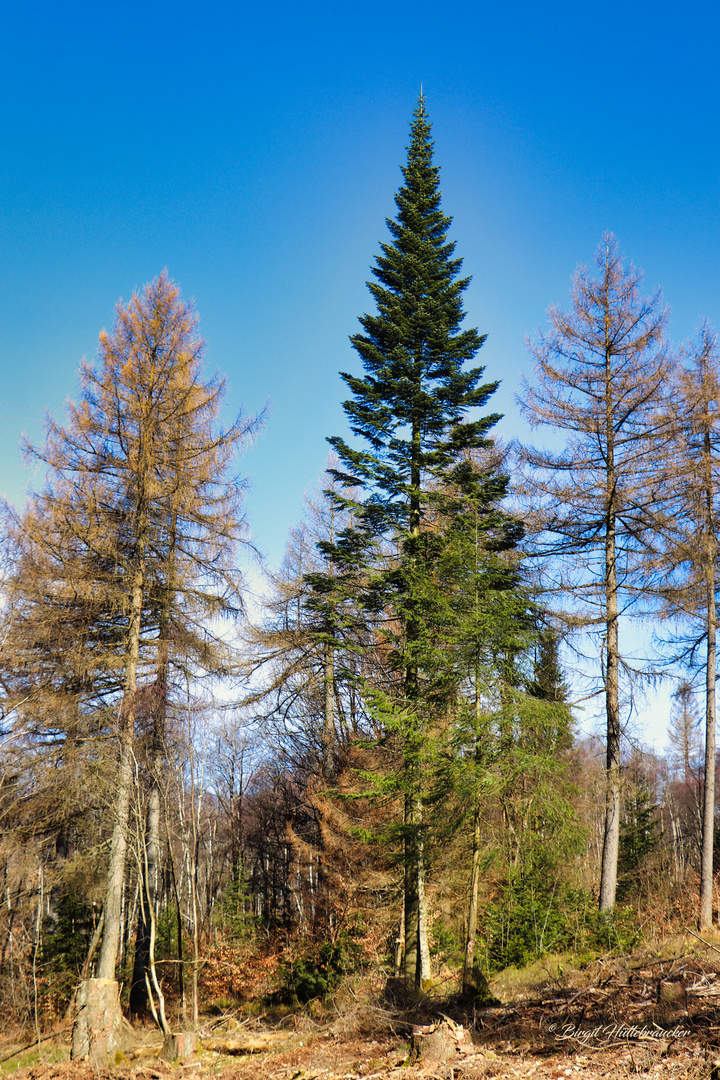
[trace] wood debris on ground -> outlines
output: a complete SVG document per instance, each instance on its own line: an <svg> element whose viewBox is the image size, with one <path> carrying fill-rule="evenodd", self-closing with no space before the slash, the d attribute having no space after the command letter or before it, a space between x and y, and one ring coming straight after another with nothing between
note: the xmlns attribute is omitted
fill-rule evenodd
<svg viewBox="0 0 720 1080"><path fill-rule="evenodd" d="M14 1073L18 1080L97 1080L104 1075L139 1080L165 1080L179 1074L223 1080L454 1080L478 1080L483 1077L549 1080L646 1077L658 1080L720 1080L720 952L711 958L696 951L670 957L640 957L598 960L568 977L551 980L532 994L497 1007L483 1007L464 997L424 998L414 1003L358 999L353 1009L316 1019L308 1012L287 1017L274 1026L261 1018L240 1020L232 1015L223 1016L198 1032L197 1054L171 1065L160 1059L156 1033L147 1033L143 1047L138 1032L126 1033L127 1047L111 1072L99 1074L85 1062L39 1063Z"/></svg>

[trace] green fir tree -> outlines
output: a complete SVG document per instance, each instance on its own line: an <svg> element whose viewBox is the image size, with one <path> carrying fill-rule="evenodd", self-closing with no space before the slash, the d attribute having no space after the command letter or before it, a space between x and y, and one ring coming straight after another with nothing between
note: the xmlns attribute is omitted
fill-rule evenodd
<svg viewBox="0 0 720 1080"><path fill-rule="evenodd" d="M330 607L340 585L351 581L363 612L376 618L376 633L388 677L381 693L375 685L368 696L401 758L396 789L404 801L404 821L398 830L404 850L404 977L420 988L429 976L424 890L427 860L427 827L424 803L432 767L433 734L455 707L461 685L469 678L467 633L468 587L468 521L472 515L475 542L485 550L512 547L522 533L518 524L498 509L508 482L491 457L489 431L500 417L479 415L498 384L482 384L483 367L464 368L485 341L474 328L463 330L463 294L470 279L460 277L461 262L447 234L452 220L443 213L428 116L422 95L414 113L403 184L396 195L397 217L387 222L392 240L382 244L369 286L378 312L360 317L362 331L350 339L363 364L364 376L342 375L353 396L343 404L357 443L329 439L340 461L331 474L341 487L334 497L352 516L352 524L322 548L331 560L335 574L313 577L317 605Z"/></svg>
<svg viewBox="0 0 720 1080"><path fill-rule="evenodd" d="M639 888L643 870L648 859L656 849L659 843L658 826L658 809L652 797L652 792L647 781L641 777L631 781L624 802L624 819L621 823L618 868L618 900L625 900Z"/></svg>

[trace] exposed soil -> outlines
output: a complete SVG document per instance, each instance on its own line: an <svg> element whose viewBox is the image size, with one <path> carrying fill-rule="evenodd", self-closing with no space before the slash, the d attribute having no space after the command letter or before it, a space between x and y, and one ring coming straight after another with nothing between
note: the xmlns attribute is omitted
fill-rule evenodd
<svg viewBox="0 0 720 1080"><path fill-rule="evenodd" d="M653 959L651 954L615 961L599 960L583 971L550 981L536 992L499 1007L483 1008L461 997L429 998L414 1004L360 996L330 1012L313 1016L309 1010L279 1019L248 1019L232 1013L206 1022L199 1034L199 1052L187 1060L171 1064L161 1059L162 1041L156 1030L126 1026L122 1052L112 1070L99 1070L84 1062L43 1063L43 1058L60 1054L60 1041L43 1043L34 1063L13 1071L18 1080L94 1080L115 1075L150 1080L181 1075L239 1080L350 1080L354 1078L396 1080L470 1080L481 1077L533 1077L539 1080L562 1080L567 1077L667 1077L720 1079L720 954L696 953ZM27 1064L27 1053L1 1065L4 1070ZM13 1048L9 1045L0 1056L6 1058Z"/></svg>
<svg viewBox="0 0 720 1080"><path fill-rule="evenodd" d="M407 1043L387 1037L382 1039L356 1039L339 1041L331 1038L313 1039L304 1044L298 1044L284 1052L240 1058L234 1061L224 1056L204 1053L179 1067L159 1060L119 1064L111 1070L98 1072L86 1062L40 1064L17 1070L13 1075L21 1080L99 1080L106 1077L133 1077L139 1080L162 1080L180 1074L229 1080L354 1080L417 1080L472 1080L483 1077L533 1077L537 1080L562 1080L566 1078L631 1077L717 1078L718 1070L713 1057L691 1039L668 1047L666 1042L627 1042L623 1044L585 1048L580 1052L542 1052L532 1046L499 1048L494 1051L473 1046L457 1053L448 1061L407 1064Z"/></svg>

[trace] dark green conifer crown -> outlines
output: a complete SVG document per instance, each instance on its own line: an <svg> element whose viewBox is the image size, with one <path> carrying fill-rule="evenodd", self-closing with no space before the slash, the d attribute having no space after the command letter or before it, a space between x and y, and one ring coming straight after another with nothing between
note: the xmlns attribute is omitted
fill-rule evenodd
<svg viewBox="0 0 720 1080"><path fill-rule="evenodd" d="M368 285L376 304L376 313L360 317L361 331L350 338L363 363L364 376L341 373L353 396L343 404L353 433L366 441L367 450L359 451L337 437L329 440L346 469L335 475L366 489L377 515L383 506L389 525L399 526L403 508L429 477L448 479L448 471L458 468L465 452L487 444L487 433L499 417L468 418L469 411L483 406L498 384L480 385L483 367L462 370L465 363L472 360L485 340L475 329L463 330L462 296L470 280L459 276L463 260L455 257L455 243L447 238L452 219L442 212L438 167L434 165L430 124L422 95L415 109L402 185L395 197L397 217L386 221L392 239L382 244Z"/></svg>

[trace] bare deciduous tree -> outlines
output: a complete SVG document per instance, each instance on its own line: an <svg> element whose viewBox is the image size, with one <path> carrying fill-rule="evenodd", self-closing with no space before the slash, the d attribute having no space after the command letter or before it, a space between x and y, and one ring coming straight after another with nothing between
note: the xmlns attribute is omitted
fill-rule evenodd
<svg viewBox="0 0 720 1080"><path fill-rule="evenodd" d="M656 492L658 414L671 367L664 342L666 318L659 293L644 298L640 290L642 275L632 265L624 267L616 239L608 233L597 248L595 276L583 266L574 275L570 310L549 309L550 331L529 342L535 362L535 385L525 387L520 405L533 427L545 426L566 434L566 446L561 451L530 449L525 454L540 524L536 550L545 556L554 587L570 599L575 621L599 632L607 727L606 756L607 792L599 909L610 910L615 904L620 817L621 655L619 640L620 617L633 603L634 572L643 548Z"/></svg>
<svg viewBox="0 0 720 1080"><path fill-rule="evenodd" d="M95 735L113 735L117 750L110 853L104 909L104 928L96 975L113 980L121 936L121 910L133 781L133 763L141 706L153 713L152 757L155 765L165 736L164 727L173 661L185 671L221 671L228 666L227 647L213 631L213 619L241 611L236 550L244 536L243 483L228 474L234 453L257 426L257 420L240 418L227 430L217 423L224 386L220 378L202 378L203 344L192 307L181 299L179 290L164 273L124 306L118 305L113 332L101 334L97 364L82 364L80 401L70 406L67 426L48 421L45 446L28 451L48 468L45 487L13 525L19 558L10 591L12 612L9 634L25 659L11 682L10 704L20 720L46 698L49 702L39 721L60 741L77 732L90 742ZM150 814L153 830L159 828L159 813ZM157 835L149 837L150 850L158 849Z"/></svg>
<svg viewBox="0 0 720 1080"><path fill-rule="evenodd" d="M720 483L720 357L715 331L706 323L702 327L697 339L683 350L686 365L677 373L672 414L674 442L663 474L669 497L669 512L657 516L665 584L662 591L667 603L666 613L690 624L694 628L685 650L685 659L694 667L704 650L706 710L700 905L699 927L706 929L712 926L713 847L715 820L715 791L717 616L716 611L717 561L720 550L717 529L717 500Z"/></svg>

